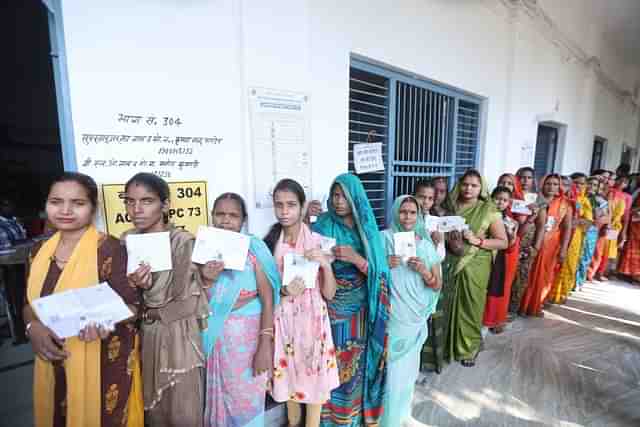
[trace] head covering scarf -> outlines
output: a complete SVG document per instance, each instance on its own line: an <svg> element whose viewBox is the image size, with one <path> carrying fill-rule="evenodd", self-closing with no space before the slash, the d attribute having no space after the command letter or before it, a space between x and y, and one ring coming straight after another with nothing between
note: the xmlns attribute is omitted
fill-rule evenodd
<svg viewBox="0 0 640 427"><path fill-rule="evenodd" d="M320 216L313 228L317 233L335 238L338 245L351 244L357 250L364 254L368 262L367 281L367 295L366 302L368 310L366 335L367 341L364 371L363 410L365 419L377 420L382 408L386 379L386 364L388 340L388 322L390 309L389 298L389 289L391 279L382 236L378 228L372 209L361 181L354 174L342 174L337 177L331 187L340 186L352 210L354 228L348 227L336 213L332 198L328 202L328 211ZM334 268L339 263L335 261Z"/></svg>
<svg viewBox="0 0 640 427"><path fill-rule="evenodd" d="M392 216L390 224L390 228L394 233L408 231L413 231L422 239L432 242L431 238L425 227L424 214L417 199L411 195L403 195L396 198L392 207ZM412 230L405 230L399 222L399 212L401 205L408 199L413 200L418 207L418 213L415 225Z"/></svg>
<svg viewBox="0 0 640 427"><path fill-rule="evenodd" d="M425 227L422 212L419 204L415 197L410 195L403 195L396 198L392 208L392 217L390 227L391 234L401 232L414 231L416 235L420 237L421 241L416 247L416 254L425 264L429 268L440 261L438 254L431 238ZM413 200L418 206L418 218L412 230L405 230L400 223L399 213L401 205L408 199ZM432 313L435 309L435 305L437 302L437 297L432 301L432 305L428 307L427 312ZM433 291L438 295L440 291Z"/></svg>
<svg viewBox="0 0 640 427"><path fill-rule="evenodd" d="M524 192L523 192L521 183L519 179L516 175L509 173L505 173L499 177L498 182L499 183L503 178L507 177L511 179L514 184L514 189L512 192L512 196L514 199L523 200L524 198Z"/></svg>
<svg viewBox="0 0 640 427"><path fill-rule="evenodd" d="M382 280L388 283L389 277L389 271L385 255L383 240L379 230L369 201L363 186L359 178L352 174L347 174L338 175L330 188L334 188L334 184L340 186L351 207L355 227L353 231L344 222L342 218L337 215L331 196L328 201L328 212L320 216L313 228L317 232L323 235L335 237L339 246L341 240L340 236L356 231L364 247L364 254L368 262L368 274L367 278L369 297L369 322L375 322L380 302L380 292L379 285Z"/></svg>

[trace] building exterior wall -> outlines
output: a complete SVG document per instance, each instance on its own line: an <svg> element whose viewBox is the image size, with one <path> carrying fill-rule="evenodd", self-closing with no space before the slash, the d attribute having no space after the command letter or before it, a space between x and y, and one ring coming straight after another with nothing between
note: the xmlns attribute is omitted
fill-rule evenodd
<svg viewBox="0 0 640 427"><path fill-rule="evenodd" d="M603 72L620 88L631 91L640 76L640 70L622 64L600 38L598 18L574 5L573 9L554 1L539 2L555 26L571 42L569 48L558 43L530 8L509 6L512 2L496 0L454 2L435 0L364 1L221 0L206 2L112 0L108 2L62 2L74 137L79 168L103 183L125 182L132 169L85 166L87 157L124 156L126 149L82 143L82 134L112 131L120 113L179 116L190 134L223 138L220 144L199 149L200 168L176 170L169 180L208 180L210 200L225 190L243 193L251 207L253 174L250 139L249 88L262 87L308 93L311 107L310 127L313 192L328 188L334 176L347 170L349 60L355 56L474 94L485 99L480 168L493 184L503 171L514 171L522 162L521 147L535 144L538 123L547 121L564 127L564 142L558 154L558 170L563 173L589 169L594 135L607 139L606 166L616 168L624 143L636 147L638 139L638 110L630 97L623 97L602 83ZM261 234L273 220L270 210L250 209L250 229ZM594 61L586 61L582 56L602 58L598 67Z"/></svg>

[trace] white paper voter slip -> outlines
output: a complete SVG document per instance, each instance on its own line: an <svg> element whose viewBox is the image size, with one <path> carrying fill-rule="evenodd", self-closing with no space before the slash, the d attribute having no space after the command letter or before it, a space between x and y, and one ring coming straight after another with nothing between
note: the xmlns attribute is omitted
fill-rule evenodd
<svg viewBox="0 0 640 427"><path fill-rule="evenodd" d="M200 226L197 233L196 240L192 256L192 262L199 264L205 264L210 261L223 261L225 269L243 271L246 263L250 242L250 237L244 234L213 227L204 226Z"/></svg>
<svg viewBox="0 0 640 427"><path fill-rule="evenodd" d="M607 232L607 240L614 241L616 241L617 240L619 235L619 231L614 229L609 229Z"/></svg>
<svg viewBox="0 0 640 427"><path fill-rule="evenodd" d="M402 232L394 233L394 251L395 255L401 257L404 263L410 258L416 256L416 247L415 234L412 230L411 232Z"/></svg>
<svg viewBox="0 0 640 427"><path fill-rule="evenodd" d="M550 231L552 230L556 223L556 218L552 216L549 216L545 225L545 231L549 232Z"/></svg>
<svg viewBox="0 0 640 427"><path fill-rule="evenodd" d="M512 198L511 205L511 212L517 214L527 215L531 215L532 213L530 209L528 208L529 202L528 204L525 200L513 199Z"/></svg>
<svg viewBox="0 0 640 427"><path fill-rule="evenodd" d="M131 312L120 296L105 282L95 286L56 293L34 300L31 304L40 321L52 330L61 338L76 337L80 331L89 324L95 324L110 330L114 328L115 324L132 316Z"/></svg>
<svg viewBox="0 0 640 427"><path fill-rule="evenodd" d="M463 231L467 229L464 217L456 216L445 216L439 218L438 231L443 232L459 231Z"/></svg>
<svg viewBox="0 0 640 427"><path fill-rule="evenodd" d="M538 194L536 193L526 193L524 196L524 200L526 204L526 205L530 205L536 203L538 198Z"/></svg>
<svg viewBox="0 0 640 427"><path fill-rule="evenodd" d="M151 272L167 271L172 269L171 247L170 240L170 232L159 232L157 233L152 233L130 234L126 236L127 260L127 274L133 273L143 262L151 266Z"/></svg>
<svg viewBox="0 0 640 427"><path fill-rule="evenodd" d="M337 242L335 238L325 237L327 236L321 236L320 244L322 252L329 255L333 255L333 248L336 246Z"/></svg>
<svg viewBox="0 0 640 427"><path fill-rule="evenodd" d="M292 253L287 253L283 259L283 285L288 286L294 279L298 277L302 278L307 289L313 289L315 286L320 265L319 262L307 260L303 255Z"/></svg>
<svg viewBox="0 0 640 427"><path fill-rule="evenodd" d="M439 217L430 215L424 215L425 229L428 230L429 232L433 232L437 231L439 223Z"/></svg>

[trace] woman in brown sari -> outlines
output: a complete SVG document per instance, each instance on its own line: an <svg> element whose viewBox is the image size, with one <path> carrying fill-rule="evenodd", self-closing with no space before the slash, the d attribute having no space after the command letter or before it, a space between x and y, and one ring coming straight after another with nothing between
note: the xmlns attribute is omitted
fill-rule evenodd
<svg viewBox="0 0 640 427"><path fill-rule="evenodd" d="M24 309L26 329L36 356L34 371L34 424L39 427L88 426L143 426L142 402L136 328L132 320L121 322L111 331L89 325L76 337L61 339L38 319L30 305L36 299L64 291L92 286L105 281L126 302L135 314L138 299L136 290L128 286L126 276L127 253L117 240L98 232L92 224L97 206L97 186L91 177L75 173L65 173L52 184L46 203L47 220L59 231L52 237L36 246L32 252L28 282L28 303Z"/></svg>
<svg viewBox="0 0 640 427"><path fill-rule="evenodd" d="M147 412L147 420L152 427L165 426L201 426L203 422L204 396L203 374L204 362L200 333L204 328L209 313L206 296L198 268L190 262L195 238L188 232L177 228L168 223L169 197L169 187L165 181L153 174L139 172L125 184L125 203L135 228L128 233L170 232L172 270L151 273L149 265L144 264L128 277L130 284L143 290L142 338L142 350L144 393L144 405Z"/></svg>

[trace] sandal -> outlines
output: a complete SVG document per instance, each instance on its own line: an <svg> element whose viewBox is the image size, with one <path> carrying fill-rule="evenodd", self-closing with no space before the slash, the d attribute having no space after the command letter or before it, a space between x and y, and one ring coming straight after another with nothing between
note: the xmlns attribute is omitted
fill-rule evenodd
<svg viewBox="0 0 640 427"><path fill-rule="evenodd" d="M492 332L495 334L499 334L503 333L505 329L503 325L502 325L500 326L499 326L492 328Z"/></svg>
<svg viewBox="0 0 640 427"><path fill-rule="evenodd" d="M543 311L541 311L537 313L536 312L535 317L541 318L544 318L545 316Z"/></svg>

